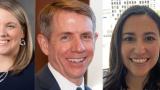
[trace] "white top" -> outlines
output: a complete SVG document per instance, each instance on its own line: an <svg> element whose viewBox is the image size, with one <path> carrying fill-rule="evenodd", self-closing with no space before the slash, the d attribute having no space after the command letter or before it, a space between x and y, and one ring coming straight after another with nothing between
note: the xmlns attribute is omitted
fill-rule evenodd
<svg viewBox="0 0 160 90"><path fill-rule="evenodd" d="M51 63L48 63L48 67L52 74L55 78L58 83L61 90L76 90L77 87L81 87L83 89L81 90L85 90L84 87L84 77L82 82L83 83L79 86L76 85L67 79L57 71L49 64Z"/></svg>

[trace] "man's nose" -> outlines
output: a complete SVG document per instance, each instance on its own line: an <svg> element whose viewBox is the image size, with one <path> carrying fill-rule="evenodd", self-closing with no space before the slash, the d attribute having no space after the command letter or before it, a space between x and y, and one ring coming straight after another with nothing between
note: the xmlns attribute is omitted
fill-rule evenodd
<svg viewBox="0 0 160 90"><path fill-rule="evenodd" d="M85 46L83 42L80 38L76 38L78 39L74 39L72 45L72 50L73 52L77 52L80 53L85 51L86 50Z"/></svg>

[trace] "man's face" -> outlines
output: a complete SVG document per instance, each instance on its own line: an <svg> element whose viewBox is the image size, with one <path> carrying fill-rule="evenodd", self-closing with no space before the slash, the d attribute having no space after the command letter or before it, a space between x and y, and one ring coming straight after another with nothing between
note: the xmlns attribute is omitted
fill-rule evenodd
<svg viewBox="0 0 160 90"><path fill-rule="evenodd" d="M52 66L53 67L65 77L74 83L78 83L82 78L86 70L92 59L94 52L94 48L95 40L97 36L93 31L93 25L91 20L89 17L72 12L63 11L59 11L53 18L53 20L54 26L52 23L51 27L52 31L50 38L47 42L47 49L46 53L48 56L49 61Z"/></svg>

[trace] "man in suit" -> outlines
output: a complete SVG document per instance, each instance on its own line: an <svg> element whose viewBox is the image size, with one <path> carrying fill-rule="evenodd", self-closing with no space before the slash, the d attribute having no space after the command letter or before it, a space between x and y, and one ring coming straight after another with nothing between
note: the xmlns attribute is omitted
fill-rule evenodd
<svg viewBox="0 0 160 90"><path fill-rule="evenodd" d="M93 57L94 53L95 42L98 35L95 31L95 16L93 12L89 6L77 0L58 0L51 3L49 4L44 7L40 14L40 28L41 30L37 37L38 42L43 53L48 56L48 64L37 74L35 82L35 89L38 90L91 90L85 85L84 84L84 75ZM82 89L77 89L77 88L81 88Z"/></svg>

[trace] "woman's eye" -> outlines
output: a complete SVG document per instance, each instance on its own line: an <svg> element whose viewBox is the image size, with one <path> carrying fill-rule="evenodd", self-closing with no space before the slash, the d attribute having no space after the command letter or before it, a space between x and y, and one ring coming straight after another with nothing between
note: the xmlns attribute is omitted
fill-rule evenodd
<svg viewBox="0 0 160 90"><path fill-rule="evenodd" d="M145 41L154 41L156 39L152 36L147 36L146 38L145 36Z"/></svg>
<svg viewBox="0 0 160 90"><path fill-rule="evenodd" d="M136 40L132 37L127 37L123 38L123 41L128 41L129 42L134 41Z"/></svg>
<svg viewBox="0 0 160 90"><path fill-rule="evenodd" d="M7 25L7 28L12 29L13 29L17 26L13 25Z"/></svg>

